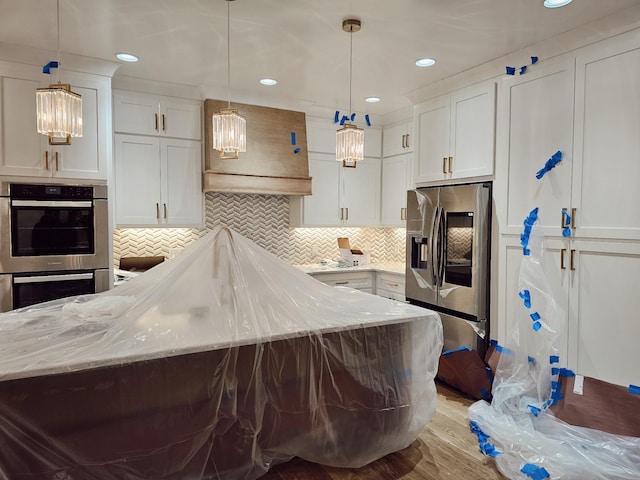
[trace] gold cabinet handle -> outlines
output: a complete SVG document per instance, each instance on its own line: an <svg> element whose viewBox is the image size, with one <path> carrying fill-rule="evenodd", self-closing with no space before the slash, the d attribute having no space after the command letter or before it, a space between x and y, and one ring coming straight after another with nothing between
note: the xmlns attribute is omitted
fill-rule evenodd
<svg viewBox="0 0 640 480"><path fill-rule="evenodd" d="M575 222L576 208L572 208L571 211L571 229L575 229Z"/></svg>
<svg viewBox="0 0 640 480"><path fill-rule="evenodd" d="M56 151L55 154L55 170L58 171L59 171L59 152Z"/></svg>
<svg viewBox="0 0 640 480"><path fill-rule="evenodd" d="M409 146L409 138L410 134L406 134L405 137L405 148L409 148L410 144Z"/></svg>
<svg viewBox="0 0 640 480"><path fill-rule="evenodd" d="M565 214L564 212L568 211L568 209L564 207L561 210L561 227L560 225L561 230L565 228Z"/></svg>
<svg viewBox="0 0 640 480"><path fill-rule="evenodd" d="M340 220L344 220L344 208L340 208Z"/></svg>
<svg viewBox="0 0 640 480"><path fill-rule="evenodd" d="M443 174L446 174L447 172L446 166L447 162L447 157L443 157L443 164L442 168Z"/></svg>
<svg viewBox="0 0 640 480"><path fill-rule="evenodd" d="M347 285L350 283L347 281L338 281L340 282L335 282L335 285Z"/></svg>
<svg viewBox="0 0 640 480"><path fill-rule="evenodd" d="M576 250L572 249L570 251L570 270L574 271L575 270L574 257L575 251Z"/></svg>
<svg viewBox="0 0 640 480"><path fill-rule="evenodd" d="M156 203L156 218L159 219L160 217L159 207L159 203Z"/></svg>
<svg viewBox="0 0 640 480"><path fill-rule="evenodd" d="M449 156L451 157L448 157L448 173L452 173L452 165L453 157Z"/></svg>
<svg viewBox="0 0 640 480"><path fill-rule="evenodd" d="M349 219L349 210L347 206L345 209L345 221L348 221Z"/></svg>
<svg viewBox="0 0 640 480"><path fill-rule="evenodd" d="M157 131L159 130L158 119L158 115L157 113L153 114L155 115L155 130Z"/></svg>
<svg viewBox="0 0 640 480"><path fill-rule="evenodd" d="M165 203L163 203L164 217L166 220L167 218L167 204Z"/></svg>
<svg viewBox="0 0 640 480"><path fill-rule="evenodd" d="M563 270L565 269L564 258L565 250L567 249L561 249L560 252L560 269Z"/></svg>
<svg viewBox="0 0 640 480"><path fill-rule="evenodd" d="M163 131L167 132L166 131L166 123L165 114L162 114L162 127Z"/></svg>
<svg viewBox="0 0 640 480"><path fill-rule="evenodd" d="M48 172L49 168L49 152L47 151L45 151L45 168Z"/></svg>
<svg viewBox="0 0 640 480"><path fill-rule="evenodd" d="M406 220L406 208L402 206L400 214L400 219L402 220Z"/></svg>

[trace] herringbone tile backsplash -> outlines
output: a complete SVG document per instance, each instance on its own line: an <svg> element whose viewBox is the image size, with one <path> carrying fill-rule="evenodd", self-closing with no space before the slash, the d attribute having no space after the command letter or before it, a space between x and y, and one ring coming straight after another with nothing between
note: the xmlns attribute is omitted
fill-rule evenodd
<svg viewBox="0 0 640 480"><path fill-rule="evenodd" d="M196 240L218 224L226 225L282 259L293 264L305 264L314 263L321 259L334 259L338 257L337 237L349 237L352 247L371 252L373 262L405 262L405 228L289 228L289 196L218 193L206 193L205 198L205 229L179 228L158 228L116 229L114 233L114 263L118 267L120 257L161 255L169 258L176 255L188 244Z"/></svg>

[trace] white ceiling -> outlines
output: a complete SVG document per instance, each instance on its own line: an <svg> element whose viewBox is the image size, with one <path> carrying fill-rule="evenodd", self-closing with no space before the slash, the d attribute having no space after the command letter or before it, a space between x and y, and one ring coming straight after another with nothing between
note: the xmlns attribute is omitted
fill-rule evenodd
<svg viewBox="0 0 640 480"><path fill-rule="evenodd" d="M427 85L638 4L638 0L576 0L564 8L546 9L540 0L239 0L231 2L231 101L259 98L261 104L277 106L285 98L298 104L347 110L349 99L349 34L341 30L342 20L349 17L362 19L362 31L353 34L353 110L382 115L410 106L408 94ZM121 64L114 76L157 80L199 87L206 96L227 99L227 2L223 0L60 0L61 52L67 53L113 61L116 51L129 51L141 57L137 64ZM56 0L0 0L0 42L50 50L56 59ZM420 69L414 65L415 60L425 56L437 59L437 66ZM274 87L264 87L257 82L262 77L276 78L279 83ZM363 98L371 95L381 96L383 102L373 105L364 104Z"/></svg>

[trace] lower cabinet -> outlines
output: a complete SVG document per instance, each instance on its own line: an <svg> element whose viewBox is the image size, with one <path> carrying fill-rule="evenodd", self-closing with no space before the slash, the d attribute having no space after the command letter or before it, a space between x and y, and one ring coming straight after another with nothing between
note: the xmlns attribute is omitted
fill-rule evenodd
<svg viewBox="0 0 640 480"><path fill-rule="evenodd" d="M196 141L133 135L115 135L116 219L116 226L202 226L204 201L201 184L202 163L201 142Z"/></svg>
<svg viewBox="0 0 640 480"><path fill-rule="evenodd" d="M311 275L318 280L328 285L335 286L344 286L371 293L387 298L400 301L405 301L405 295L404 291L405 285L404 275L389 272L375 271L344 271L346 272L312 273Z"/></svg>

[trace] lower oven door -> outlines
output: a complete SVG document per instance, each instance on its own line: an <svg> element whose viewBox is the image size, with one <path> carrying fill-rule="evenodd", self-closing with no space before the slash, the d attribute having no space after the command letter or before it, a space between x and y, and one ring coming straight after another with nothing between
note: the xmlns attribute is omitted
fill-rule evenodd
<svg viewBox="0 0 640 480"><path fill-rule="evenodd" d="M35 304L72 296L95 293L107 290L109 286L109 269L99 269L97 270L36 273L21 273L0 275L0 311L7 311L30 306Z"/></svg>

